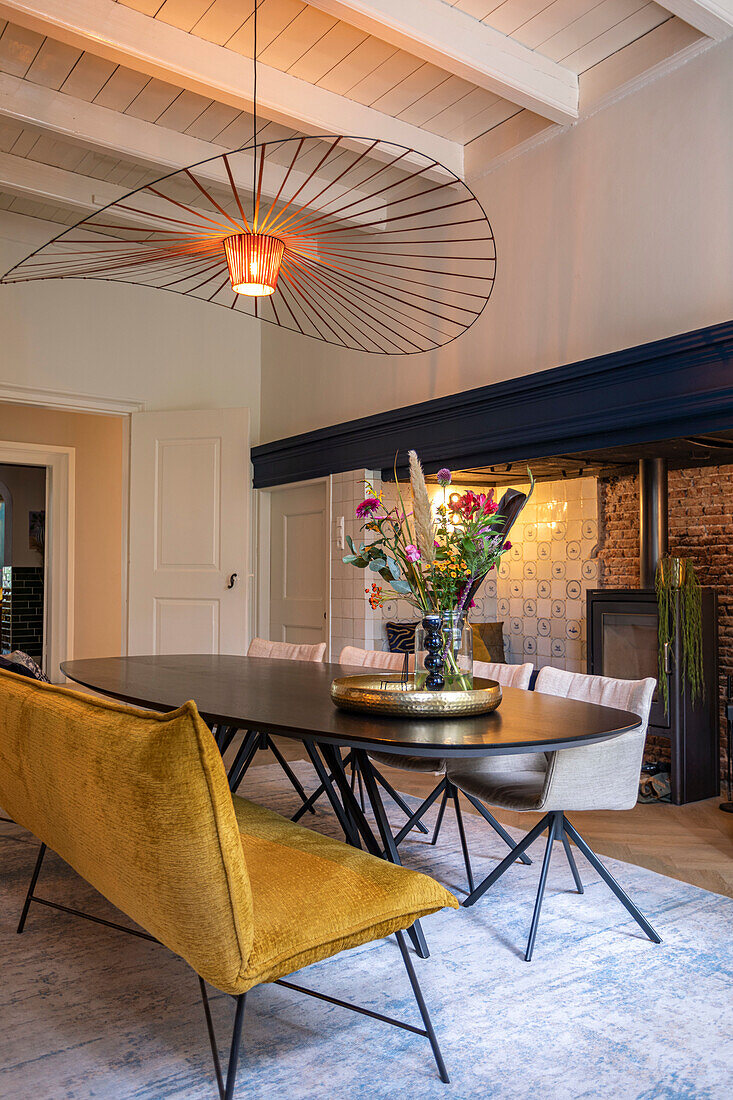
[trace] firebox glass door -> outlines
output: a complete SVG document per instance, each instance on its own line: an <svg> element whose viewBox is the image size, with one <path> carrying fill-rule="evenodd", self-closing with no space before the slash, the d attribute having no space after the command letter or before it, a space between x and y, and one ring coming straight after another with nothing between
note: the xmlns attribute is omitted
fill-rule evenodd
<svg viewBox="0 0 733 1100"><path fill-rule="evenodd" d="M658 683L658 618L656 613L646 614L642 612L619 614L603 612L602 617L602 674L610 677L635 680L650 677L656 681L651 718L655 723L665 727L670 725L659 696Z"/></svg>

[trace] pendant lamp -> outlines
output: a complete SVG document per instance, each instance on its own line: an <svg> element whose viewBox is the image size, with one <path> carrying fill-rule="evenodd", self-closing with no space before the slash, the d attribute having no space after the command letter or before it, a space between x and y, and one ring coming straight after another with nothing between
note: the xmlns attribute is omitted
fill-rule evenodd
<svg viewBox="0 0 733 1100"><path fill-rule="evenodd" d="M172 173L123 196L63 232L7 272L0 283L67 278L118 281L154 287L210 302L343 348L383 354L409 354L434 350L461 335L482 313L493 289L496 267L495 242L489 221L477 197L455 173L417 150L373 138L340 135L298 136L258 143L256 8L255 4L254 133L252 144Z"/></svg>

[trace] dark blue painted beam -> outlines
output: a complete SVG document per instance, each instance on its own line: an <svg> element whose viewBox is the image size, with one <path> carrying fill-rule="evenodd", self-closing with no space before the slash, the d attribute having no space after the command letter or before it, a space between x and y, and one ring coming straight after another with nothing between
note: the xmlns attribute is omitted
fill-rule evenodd
<svg viewBox="0 0 733 1100"><path fill-rule="evenodd" d="M733 428L733 321L580 362L286 438L254 448L252 454L257 489L357 468L391 469L396 451L418 450L428 473L443 465L458 469L680 437Z"/></svg>

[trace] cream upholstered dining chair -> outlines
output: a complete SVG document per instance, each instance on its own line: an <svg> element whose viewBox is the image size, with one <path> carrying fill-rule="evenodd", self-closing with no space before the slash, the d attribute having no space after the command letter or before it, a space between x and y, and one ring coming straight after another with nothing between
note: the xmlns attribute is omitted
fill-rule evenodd
<svg viewBox="0 0 733 1100"><path fill-rule="evenodd" d="M370 758L385 766L416 772L442 774L440 781L416 811L412 812L398 796L395 800L408 815L408 821L394 837L398 845L414 826L425 832L421 819L433 803L443 795L431 843L436 844L448 800L452 801L455 812L470 892L474 889L474 881L462 814L458 789L450 780L446 773L446 762L441 758L427 758L383 752L369 752ZM483 678L493 679L506 686L528 688L533 668L532 664L512 665L474 661L474 674ZM359 649L348 646L341 651L340 663L373 667L402 669L404 655ZM478 800L476 804L484 818L509 846L513 847L514 841L505 829ZM387 788L394 798L396 794L388 785ZM532 863L526 855L522 861ZM381 777L383 785L387 782Z"/></svg>
<svg viewBox="0 0 733 1100"><path fill-rule="evenodd" d="M546 667L540 669L535 686L537 692L595 703L634 713L642 723L635 729L603 742L518 757L499 756L474 761L448 762L448 776L455 785L473 799L508 810L542 812L544 816L464 901L464 907L474 904L546 829L548 836L526 951L525 960L531 961L554 840L561 840L579 894L584 892L570 845L571 839L649 937L658 944L661 939L567 818L566 811L631 809L636 802L648 720L655 684L652 678L634 681L587 675Z"/></svg>
<svg viewBox="0 0 733 1100"><path fill-rule="evenodd" d="M308 796L300 781L269 734L256 731L246 731L241 744L229 769L228 776L231 790L236 791L241 783L258 750L270 749L304 804L308 801ZM248 657L281 659L320 663L324 660L326 649L326 642L312 644L279 642L255 637L251 642L247 652ZM238 731L230 727L226 729L214 731L222 756Z"/></svg>
<svg viewBox="0 0 733 1100"><path fill-rule="evenodd" d="M322 642L313 644L280 642L254 637L251 642L247 652L247 656L256 657L294 660L320 663L324 660L326 649L326 643Z"/></svg>

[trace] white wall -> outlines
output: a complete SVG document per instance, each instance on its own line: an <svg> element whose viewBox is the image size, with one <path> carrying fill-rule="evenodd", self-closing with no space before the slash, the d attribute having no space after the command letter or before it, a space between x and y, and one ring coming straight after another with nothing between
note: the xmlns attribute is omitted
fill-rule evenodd
<svg viewBox="0 0 733 1100"><path fill-rule="evenodd" d="M44 282L0 286L1 382L35 388L65 391L140 402L147 410L234 407L243 406L251 409L253 442L257 442L260 401L260 324L255 320L189 297L139 286L79 280L52 280ZM59 232L59 226L1 211L0 216L0 269L4 271Z"/></svg>
<svg viewBox="0 0 733 1100"><path fill-rule="evenodd" d="M491 220L497 242L498 272L494 294L480 320L464 336L434 354L393 357L350 352L262 325L262 441L272 439L582 359L730 319L733 311L733 38L481 179L474 187Z"/></svg>
<svg viewBox="0 0 733 1100"><path fill-rule="evenodd" d="M43 555L29 546L29 511L45 511L46 471L44 467L0 464L0 483L4 483L11 495L12 517L12 557L3 564L26 567L43 565Z"/></svg>

